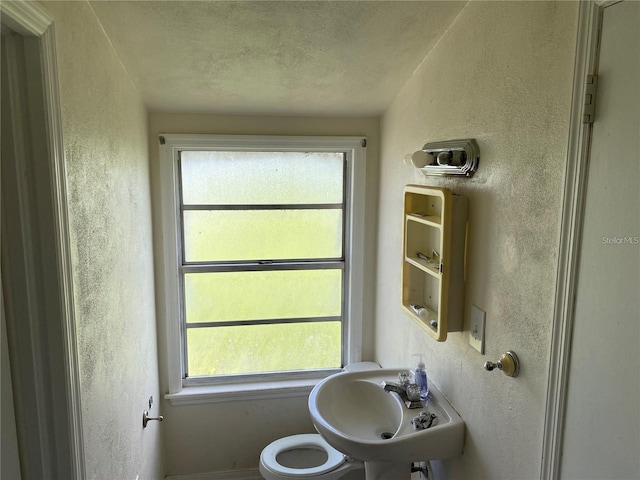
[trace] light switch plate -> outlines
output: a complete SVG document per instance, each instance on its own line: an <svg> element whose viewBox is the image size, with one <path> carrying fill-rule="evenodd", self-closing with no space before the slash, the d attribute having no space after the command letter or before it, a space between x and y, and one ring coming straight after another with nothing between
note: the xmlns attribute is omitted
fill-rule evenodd
<svg viewBox="0 0 640 480"><path fill-rule="evenodd" d="M474 305L472 305L471 312L471 320L469 334L469 341L470 345L484 355L485 340L484 335L486 317L486 313L482 310Z"/></svg>

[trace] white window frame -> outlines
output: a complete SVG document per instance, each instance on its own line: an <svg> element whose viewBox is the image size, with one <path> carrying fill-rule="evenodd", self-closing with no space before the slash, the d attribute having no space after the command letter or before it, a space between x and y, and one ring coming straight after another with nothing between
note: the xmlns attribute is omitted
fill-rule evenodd
<svg viewBox="0 0 640 480"><path fill-rule="evenodd" d="M361 361L364 246L365 191L366 179L366 137L220 135L160 134L160 164L162 240L162 261L164 269L164 323L166 337L168 384L169 392L165 397L175 404L190 404L252 398L269 398L289 396L306 395L317 382L332 371L311 372L307 375L289 375L285 373L263 374L256 380L248 381L239 376L232 380L222 381L212 378L195 382L183 378L179 285L179 267L180 231L177 208L178 191L176 181L178 151L188 149L223 149L245 151L303 151L340 152L345 154L346 166L345 245L343 355L343 360L347 363Z"/></svg>

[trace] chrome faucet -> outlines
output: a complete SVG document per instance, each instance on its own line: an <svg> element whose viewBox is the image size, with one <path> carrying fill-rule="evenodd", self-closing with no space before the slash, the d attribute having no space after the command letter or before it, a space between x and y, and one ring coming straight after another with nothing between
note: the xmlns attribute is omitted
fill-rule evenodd
<svg viewBox="0 0 640 480"><path fill-rule="evenodd" d="M407 394L405 386L397 383L392 382L388 382L384 381L382 385L383 385L383 389L387 392L394 392L398 394L404 400L408 399L407 398Z"/></svg>
<svg viewBox="0 0 640 480"><path fill-rule="evenodd" d="M424 406L420 399L420 390L415 383L411 383L407 380L402 383L388 382L383 382L382 385L385 392L394 392L398 394L407 407L411 409L416 408L421 408ZM399 376L401 380L407 379L402 373Z"/></svg>

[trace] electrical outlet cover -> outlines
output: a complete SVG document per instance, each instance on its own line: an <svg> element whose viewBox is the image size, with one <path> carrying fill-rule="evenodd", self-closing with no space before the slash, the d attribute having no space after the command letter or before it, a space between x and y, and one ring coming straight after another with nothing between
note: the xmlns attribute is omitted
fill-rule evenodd
<svg viewBox="0 0 640 480"><path fill-rule="evenodd" d="M486 317L486 313L482 310L474 305L472 305L471 314L471 320L469 334L469 341L470 345L484 355L484 334Z"/></svg>

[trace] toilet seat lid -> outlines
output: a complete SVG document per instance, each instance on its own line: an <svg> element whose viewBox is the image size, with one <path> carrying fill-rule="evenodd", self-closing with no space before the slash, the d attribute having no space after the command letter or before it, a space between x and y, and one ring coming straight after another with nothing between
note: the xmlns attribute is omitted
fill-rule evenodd
<svg viewBox="0 0 640 480"><path fill-rule="evenodd" d="M301 434L282 438L273 442L266 447L261 454L263 465L273 472L279 474L295 476L302 478L311 476L320 475L334 470L345 462L346 458L343 454L332 447L318 434ZM301 448L313 448L325 451L328 458L323 464L309 468L290 468L279 464L276 457L281 453L288 450L300 449Z"/></svg>

